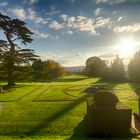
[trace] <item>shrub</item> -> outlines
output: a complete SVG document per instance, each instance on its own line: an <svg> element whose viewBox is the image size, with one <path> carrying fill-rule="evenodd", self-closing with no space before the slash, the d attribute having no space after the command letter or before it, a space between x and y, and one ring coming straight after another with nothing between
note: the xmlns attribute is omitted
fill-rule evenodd
<svg viewBox="0 0 140 140"><path fill-rule="evenodd" d="M108 90L101 90L97 91L94 95L94 99L95 103L96 104L102 107L114 107L117 103L119 101L115 94L112 92Z"/></svg>

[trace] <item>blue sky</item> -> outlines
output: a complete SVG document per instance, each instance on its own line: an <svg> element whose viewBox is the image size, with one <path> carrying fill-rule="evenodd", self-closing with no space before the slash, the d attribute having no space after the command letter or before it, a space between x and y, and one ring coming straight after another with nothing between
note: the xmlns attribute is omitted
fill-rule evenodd
<svg viewBox="0 0 140 140"><path fill-rule="evenodd" d="M139 39L140 33L140 1L138 0L0 0L0 12L9 16L13 18L19 18L27 23L27 27L31 29L34 34L33 37L34 41L26 46L27 47L35 50L38 55L44 60L51 59L55 60L59 62L64 66L75 66L84 65L87 58L94 56L98 56L105 60L112 61L117 54L123 58L123 62L127 64L132 57L135 51L138 51L140 48L140 43ZM3 34L0 34L0 37L3 38Z"/></svg>

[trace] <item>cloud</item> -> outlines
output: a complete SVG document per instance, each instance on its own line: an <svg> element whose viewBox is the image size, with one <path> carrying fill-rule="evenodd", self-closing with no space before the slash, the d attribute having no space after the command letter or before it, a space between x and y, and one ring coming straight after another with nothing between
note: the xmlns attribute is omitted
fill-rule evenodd
<svg viewBox="0 0 140 140"><path fill-rule="evenodd" d="M77 54L72 54L65 52L58 53L56 52L47 52L49 53L44 53L42 59L45 60L50 59L57 60L57 62L58 62L63 66L67 66L65 67L72 66L78 66L82 65L80 66L84 65L85 62L87 57L85 53L85 55L78 55L77 57ZM83 61L79 61L79 59L81 60Z"/></svg>
<svg viewBox="0 0 140 140"><path fill-rule="evenodd" d="M108 27L109 28L111 26L112 22L110 18L106 18L100 17L96 19L96 25L95 23L96 28L101 28Z"/></svg>
<svg viewBox="0 0 140 140"><path fill-rule="evenodd" d="M8 5L8 2L4 1L6 2L1 2L0 5L0 7L4 7Z"/></svg>
<svg viewBox="0 0 140 140"><path fill-rule="evenodd" d="M118 20L119 23L121 21L125 18L123 17L119 17Z"/></svg>
<svg viewBox="0 0 140 140"><path fill-rule="evenodd" d="M94 12L95 16L97 16L101 14L102 12L103 14L103 9L101 8L97 8Z"/></svg>
<svg viewBox="0 0 140 140"><path fill-rule="evenodd" d="M60 17L63 21L63 25L68 29L70 29L83 32L89 32L91 34L96 34L96 32L94 26L94 19L83 16L75 16L77 17L65 15L61 15Z"/></svg>
<svg viewBox="0 0 140 140"><path fill-rule="evenodd" d="M23 8L8 8L8 12L12 13L13 14L20 19L25 20L29 20L34 22L38 24L46 24L49 22L47 20L42 17L37 15L37 14L34 10L30 8L27 10L26 10Z"/></svg>
<svg viewBox="0 0 140 140"><path fill-rule="evenodd" d="M117 54L115 53L102 53L104 54L100 54L99 57L101 57L105 59L111 58L115 58L113 57Z"/></svg>
<svg viewBox="0 0 140 140"><path fill-rule="evenodd" d="M119 33L124 32L136 32L140 31L140 23L137 23L135 24L123 26L118 26L113 29L114 32L121 32Z"/></svg>
<svg viewBox="0 0 140 140"><path fill-rule="evenodd" d="M128 2L139 2L139 0L96 0L96 3L105 3L110 5L114 5L123 3Z"/></svg>
<svg viewBox="0 0 140 140"><path fill-rule="evenodd" d="M60 23L55 20L53 21L49 24L49 28L56 30L62 29L63 27Z"/></svg>
<svg viewBox="0 0 140 140"><path fill-rule="evenodd" d="M51 6L50 7L50 8L48 12L46 12L46 15L50 15L49 16L60 14L60 10L57 10L55 6L53 5Z"/></svg>
<svg viewBox="0 0 140 140"><path fill-rule="evenodd" d="M46 39L50 36L49 35L48 33L44 33L34 29L32 29L30 30L34 33L33 36L35 38L42 39Z"/></svg>
<svg viewBox="0 0 140 140"><path fill-rule="evenodd" d="M35 22L35 23L40 24L46 24L49 22L40 16L38 16L36 12L30 8L29 10L28 8L27 15L27 19L28 19Z"/></svg>
<svg viewBox="0 0 140 140"><path fill-rule="evenodd" d="M88 32L93 35L99 35L99 34L96 29L101 28L105 28L105 27L109 28L112 24L112 22L110 18L107 18L99 17L96 19L91 18L84 16L69 16L64 14L59 17L62 19L62 22L63 20L62 24L67 31L72 30L74 32Z"/></svg>
<svg viewBox="0 0 140 140"><path fill-rule="evenodd" d="M64 21L66 22L67 21L69 16L64 14L60 15L60 18Z"/></svg>
<svg viewBox="0 0 140 140"><path fill-rule="evenodd" d="M113 15L117 14L117 11L116 10L112 12Z"/></svg>
<svg viewBox="0 0 140 140"><path fill-rule="evenodd" d="M73 34L73 31L69 30L68 32L67 30L67 34Z"/></svg>
<svg viewBox="0 0 140 140"><path fill-rule="evenodd" d="M38 2L38 0L25 0L25 3L29 3L30 5L34 5L33 4Z"/></svg>
<svg viewBox="0 0 140 140"><path fill-rule="evenodd" d="M26 18L26 13L24 9L22 8L14 8L12 9L8 8L8 12L10 12L19 18L23 20L27 19Z"/></svg>

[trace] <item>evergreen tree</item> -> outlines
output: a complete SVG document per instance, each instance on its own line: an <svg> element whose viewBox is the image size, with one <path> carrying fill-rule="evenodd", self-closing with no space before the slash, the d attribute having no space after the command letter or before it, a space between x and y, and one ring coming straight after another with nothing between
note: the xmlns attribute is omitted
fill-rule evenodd
<svg viewBox="0 0 140 140"><path fill-rule="evenodd" d="M136 82L140 82L140 51L136 52L134 56L130 62L128 66L128 71L130 79Z"/></svg>
<svg viewBox="0 0 140 140"><path fill-rule="evenodd" d="M0 14L0 29L4 34L7 40L7 42L5 41L1 41L1 45L0 43L1 49L1 59L3 59L4 65L5 66L7 67L8 81L8 85L10 86L15 85L15 81L14 76L15 67L16 63L23 63L27 62L34 59L31 59L35 57L33 50L25 49L21 49L14 43L17 41L19 41L25 45L27 45L27 43L31 43L32 41L31 35L34 34L27 28L25 27L26 23L17 19L11 19L10 17L6 16L1 13Z"/></svg>
<svg viewBox="0 0 140 140"><path fill-rule="evenodd" d="M113 63L111 65L112 76L112 80L119 81L123 81L125 77L125 72L124 65L122 59L121 60L117 54L116 59L114 59Z"/></svg>
<svg viewBox="0 0 140 140"><path fill-rule="evenodd" d="M112 61L111 66L105 69L102 76L103 79L109 81L124 81L125 77L125 72L124 65L122 59L120 59L118 55L117 55L113 62Z"/></svg>

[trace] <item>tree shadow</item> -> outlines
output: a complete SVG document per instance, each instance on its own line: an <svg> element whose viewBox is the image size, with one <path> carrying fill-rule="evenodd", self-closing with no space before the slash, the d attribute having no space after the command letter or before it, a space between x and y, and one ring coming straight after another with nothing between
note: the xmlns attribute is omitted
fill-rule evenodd
<svg viewBox="0 0 140 140"><path fill-rule="evenodd" d="M92 83L91 87L92 86L95 86L102 89L107 89L107 90L111 89L111 90L116 86L119 84L123 84L120 82L111 82L105 81L101 79L97 80L96 82Z"/></svg>
<svg viewBox="0 0 140 140"><path fill-rule="evenodd" d="M87 77L83 78L61 78L49 80L42 80L44 79L40 80L42 79L38 80L34 80L34 82L40 82L44 83L48 82L46 83L59 82L76 82L88 79L90 78L85 78Z"/></svg>
<svg viewBox="0 0 140 140"><path fill-rule="evenodd" d="M134 90L137 95L140 96L140 83L130 83L131 86Z"/></svg>
<svg viewBox="0 0 140 140"><path fill-rule="evenodd" d="M63 79L57 79L52 82L75 82L85 80L89 78L65 78Z"/></svg>
<svg viewBox="0 0 140 140"><path fill-rule="evenodd" d="M84 120L82 120L75 128L73 132L73 135L69 138L66 140L83 140L87 139L85 135L84 128Z"/></svg>
<svg viewBox="0 0 140 140"><path fill-rule="evenodd" d="M86 95L74 101L71 101L73 102L66 107L52 116L46 119L45 119L39 124L35 127L31 129L31 130L26 133L27 136L32 136L38 134L39 134L39 133L42 129L47 128L48 125L55 120L59 118L74 108L80 104L85 101L85 99L87 96Z"/></svg>
<svg viewBox="0 0 140 140"><path fill-rule="evenodd" d="M135 127L139 132L140 130L140 122L139 118L140 120L139 116L134 115L134 123Z"/></svg>
<svg viewBox="0 0 140 140"><path fill-rule="evenodd" d="M30 87L32 85L19 85L21 84L13 86L4 85L0 86L0 87L4 87L2 88L6 90L11 90L25 87Z"/></svg>
<svg viewBox="0 0 140 140"><path fill-rule="evenodd" d="M85 133L85 122L84 121L86 120L82 120L75 128L73 132L73 135L69 138L66 140L108 140L108 139L112 140L116 139L117 140L131 140L134 138L112 138L108 137L110 138L106 137L108 138L102 137L101 138L95 137L87 137Z"/></svg>

